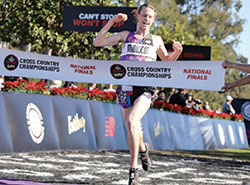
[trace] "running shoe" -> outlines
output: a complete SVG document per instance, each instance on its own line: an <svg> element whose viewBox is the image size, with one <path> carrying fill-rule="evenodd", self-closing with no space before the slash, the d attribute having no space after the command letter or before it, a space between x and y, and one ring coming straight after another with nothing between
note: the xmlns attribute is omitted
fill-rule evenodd
<svg viewBox="0 0 250 185"><path fill-rule="evenodd" d="M134 168L130 168L129 175L129 180L128 185L139 185L139 180L138 171L137 167L136 169Z"/></svg>
<svg viewBox="0 0 250 185"><path fill-rule="evenodd" d="M148 154L150 146L148 143L145 143L145 145L146 151L142 152L140 152L140 156L142 167L144 171L148 171L150 167L151 163L151 161L149 157L149 152Z"/></svg>

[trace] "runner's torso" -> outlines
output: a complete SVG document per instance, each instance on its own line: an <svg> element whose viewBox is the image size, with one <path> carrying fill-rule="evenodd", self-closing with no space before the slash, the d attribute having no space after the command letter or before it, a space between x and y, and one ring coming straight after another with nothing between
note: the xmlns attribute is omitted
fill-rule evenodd
<svg viewBox="0 0 250 185"><path fill-rule="evenodd" d="M157 57L156 50L156 48L153 41L153 35L150 33L143 38L141 39L135 37L135 33L130 31L125 41L124 45L122 49L122 53L120 57L120 60L140 61L156 61ZM123 85L122 88L124 90L128 91L132 91L132 86L127 86Z"/></svg>
<svg viewBox="0 0 250 185"><path fill-rule="evenodd" d="M134 32L130 32L127 37L125 41L124 46L122 49L122 53L120 57L120 60L124 60L143 61L155 61L157 57L156 52L156 48L154 45L153 41L153 37L151 33L150 33L143 38L144 39L139 39L135 37L135 33Z"/></svg>
<svg viewBox="0 0 250 185"><path fill-rule="evenodd" d="M120 55L120 60L137 61L156 61L157 56L156 52L156 48L153 41L153 35L150 33L145 37L141 39L136 38L134 32L130 32L127 36L127 37L124 43L124 48L123 46L121 57ZM137 97L138 97L144 93L147 93L147 96L153 100L155 96L155 92L156 88L154 87L133 86L125 85L121 85L123 86L118 86L117 91L116 89L119 104L124 108L127 108L133 106L133 104Z"/></svg>

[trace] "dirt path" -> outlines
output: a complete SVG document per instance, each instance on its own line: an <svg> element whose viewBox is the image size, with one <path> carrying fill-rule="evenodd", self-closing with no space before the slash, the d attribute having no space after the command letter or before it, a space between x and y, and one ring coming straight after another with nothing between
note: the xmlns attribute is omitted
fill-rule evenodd
<svg viewBox="0 0 250 185"><path fill-rule="evenodd" d="M72 151L60 152L55 152L20 153L16 154L0 154L0 178L5 179L13 179L26 180L54 184L82 184L105 185L117 184L118 185L126 185L127 183L129 163L129 156L127 151ZM140 185L189 185L187 184L194 185L228 185L239 184L250 185L250 163L242 163L238 162L198 158L187 157L171 155L167 155L160 152L154 152L151 156L153 161L151 169L148 173L143 172L141 166L139 166L140 180Z"/></svg>

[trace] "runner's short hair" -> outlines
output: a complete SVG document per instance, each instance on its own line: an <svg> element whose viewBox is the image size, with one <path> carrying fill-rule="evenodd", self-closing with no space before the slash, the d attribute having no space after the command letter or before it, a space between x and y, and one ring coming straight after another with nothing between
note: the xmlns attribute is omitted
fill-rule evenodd
<svg viewBox="0 0 250 185"><path fill-rule="evenodd" d="M154 6L148 3L145 3L140 6L139 7L137 10L135 9L131 12L133 12L135 17L137 17L137 16L141 11L143 7L150 8L155 12L155 18L157 14L157 13L156 9L153 7Z"/></svg>

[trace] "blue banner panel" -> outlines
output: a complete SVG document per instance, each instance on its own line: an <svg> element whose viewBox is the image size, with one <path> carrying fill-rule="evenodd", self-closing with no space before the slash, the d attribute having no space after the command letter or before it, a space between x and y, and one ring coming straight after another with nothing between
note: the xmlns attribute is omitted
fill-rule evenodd
<svg viewBox="0 0 250 185"><path fill-rule="evenodd" d="M199 123L198 117L189 115L183 115L184 119L186 123L186 131L189 139L188 140L190 146L189 150L204 150L204 143L202 142L201 127Z"/></svg>
<svg viewBox="0 0 250 185"><path fill-rule="evenodd" d="M238 149L239 143L240 141L236 132L237 132L237 128L236 127L237 123L232 121L226 120L223 122L226 133L227 138L228 140L228 144L230 148Z"/></svg>
<svg viewBox="0 0 250 185"><path fill-rule="evenodd" d="M218 148L217 147L217 144L216 139L214 133L213 124L212 119L206 118L205 118L199 117L201 118L197 118L199 122L200 127L201 131L200 129L202 140L204 147L205 150L214 149Z"/></svg>
<svg viewBox="0 0 250 185"><path fill-rule="evenodd" d="M89 101L67 97L8 92L0 92L0 153L41 151L62 150L128 150L127 137L127 133L124 122L120 105L111 103L106 103L98 101ZM248 148L248 140L244 123L235 121L214 119L199 117L164 111L154 109L150 109L141 120L143 131L144 141L150 143L152 150L197 150L220 149L233 149Z"/></svg>
<svg viewBox="0 0 250 185"><path fill-rule="evenodd" d="M150 144L150 148L153 149L157 148L153 135L150 135L154 132L149 129L151 129L150 127L150 123L152 123L151 119L150 121L151 116L149 116L151 111L152 110L148 110L148 111L141 120L141 127L143 134L143 138L144 142L146 142Z"/></svg>
<svg viewBox="0 0 250 185"><path fill-rule="evenodd" d="M247 137L245 123L243 122L235 122L231 121L234 126L234 131L235 131L234 133L236 136L237 146L239 149L242 148L249 148L249 142Z"/></svg>
<svg viewBox="0 0 250 185"><path fill-rule="evenodd" d="M59 149L58 138L54 123L53 111L50 96L45 95L41 95L20 93L4 93L4 97L6 114L6 118L12 140L14 153L15 152L40 151L55 150Z"/></svg>
<svg viewBox="0 0 250 185"><path fill-rule="evenodd" d="M151 146L151 149L160 150L173 150L174 146L173 142L171 138L171 134L166 114L167 114L167 112L154 109L150 109L146 114L142 120L142 124L144 137L144 141L146 142L150 141L149 142Z"/></svg>
<svg viewBox="0 0 250 185"><path fill-rule="evenodd" d="M212 119L213 123L214 134L216 139L217 149L223 149L230 148L230 145L228 140L229 140L226 128L224 122L224 120Z"/></svg>
<svg viewBox="0 0 250 185"><path fill-rule="evenodd" d="M63 150L68 149L77 150L75 149L84 150L82 149L91 150L97 150L95 135L93 126L91 114L89 106L89 101L85 100L76 99L68 97L64 97L54 96L52 100L54 111L55 123L59 139L60 147Z"/></svg>
<svg viewBox="0 0 250 185"><path fill-rule="evenodd" d="M127 137L127 135L125 125L123 120L122 113L120 105L116 104L106 103L95 101L90 101L90 106L93 122L98 149L119 150L128 150Z"/></svg>
<svg viewBox="0 0 250 185"><path fill-rule="evenodd" d="M167 117L171 134L171 136L172 140L175 145L175 149L180 150L189 150L191 147L189 140L190 140L188 133L188 127L185 120L183 115L178 113L169 113Z"/></svg>
<svg viewBox="0 0 250 185"><path fill-rule="evenodd" d="M0 90L0 153L8 153L13 152L12 143L9 131L6 120L5 113L4 102L3 95L3 94Z"/></svg>
<svg viewBox="0 0 250 185"><path fill-rule="evenodd" d="M228 144L227 148L233 149L248 148L248 141L245 132L246 132L245 129L244 122L239 122L228 120L223 120L221 123L223 126L225 133L225 135L227 139L227 144Z"/></svg>

